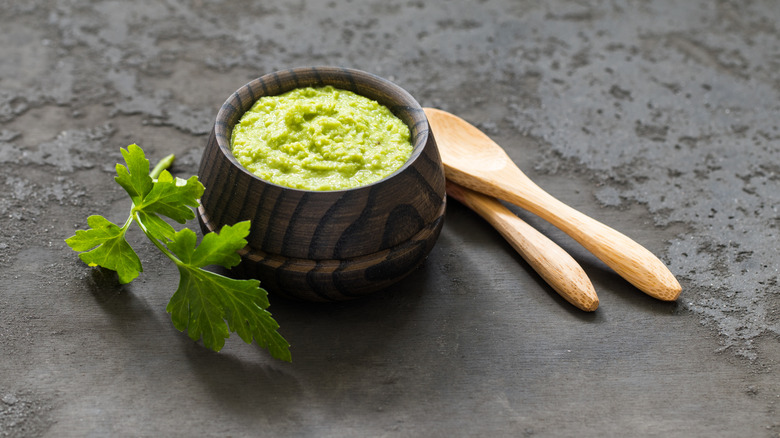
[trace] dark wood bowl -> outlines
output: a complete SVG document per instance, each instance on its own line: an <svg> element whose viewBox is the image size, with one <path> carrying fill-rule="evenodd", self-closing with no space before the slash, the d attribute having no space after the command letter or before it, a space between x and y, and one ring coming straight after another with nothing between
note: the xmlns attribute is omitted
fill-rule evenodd
<svg viewBox="0 0 780 438"><path fill-rule="evenodd" d="M334 301L350 299L384 289L402 279L420 265L433 247L443 224L446 202L444 173L437 147L423 110L411 95L391 82L362 71L330 67L295 68L266 75L248 83L230 96L220 109L200 164L199 177L205 188L198 214L204 233L218 230L224 225L250 219L251 228L239 267L242 272L261 281L262 286L270 292L294 298L317 301ZM325 85L345 89L375 100L386 106L410 127L413 151L408 161L392 175L372 184L352 189L332 191L313 191L288 188L260 179L241 166L231 153L230 139L233 127L244 113L262 96L275 95L300 87Z"/></svg>

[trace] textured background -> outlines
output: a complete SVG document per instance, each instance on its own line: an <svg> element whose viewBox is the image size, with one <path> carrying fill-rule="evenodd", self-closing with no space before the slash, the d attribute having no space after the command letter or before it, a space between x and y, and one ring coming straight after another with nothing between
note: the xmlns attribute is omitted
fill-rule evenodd
<svg viewBox="0 0 780 438"><path fill-rule="evenodd" d="M215 435L250 436L552 436L780 436L780 306L778 236L780 193L780 4L775 1L570 1L464 0L443 2L334 0L277 2L172 0L79 1L8 0L0 6L0 436ZM400 84L425 105L451 110L487 131L536 182L560 199L635 238L665 260L685 288L677 303L663 303L643 296L558 230L515 210L574 254L590 275L602 301L594 315L581 313L556 296L491 228L456 202L451 202L441 237L425 265L397 287L357 303L312 306L271 298L271 310L292 347L293 364L276 362L264 351L231 338L221 353L211 353L174 329L164 309L177 283L177 271L145 243L139 252L146 270L132 285L119 286L113 275L85 267L63 242L95 212L122 221L130 204L111 176L121 148L136 141L155 160L175 151L175 175L195 174L215 112L229 94L253 78L275 70L304 65L339 65L367 70Z"/></svg>

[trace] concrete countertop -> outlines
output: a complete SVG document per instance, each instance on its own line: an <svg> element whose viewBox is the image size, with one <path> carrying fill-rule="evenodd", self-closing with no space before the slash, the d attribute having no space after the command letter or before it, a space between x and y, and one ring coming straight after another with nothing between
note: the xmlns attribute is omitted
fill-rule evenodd
<svg viewBox="0 0 780 438"><path fill-rule="evenodd" d="M95 2L14 0L0 4L0 421L0 436L751 436L780 437L780 306L778 238L780 195L780 4L775 1L630 1L594 2L491 0L438 2L333 0L284 2L153 0ZM173 328L165 307L178 282L176 269L146 244L138 245L145 270L134 283L120 287L114 274L87 267L63 242L94 213L121 221L130 204L112 178L120 147L138 142L153 160L176 152L175 175L196 174L208 131L225 97L249 80L275 70L307 65L338 65L365 70L390 79L411 92L421 104L454 112L489 133L540 186L570 205L633 237L665 261L684 287L677 303L660 302L641 294L562 233L519 209L514 210L573 254L590 276L602 303L593 314L578 311L556 295L491 227L455 201L450 202L442 235L422 268L392 289L358 302L323 305L299 304L272 297L270 309L292 347L293 363L284 363L233 336L219 354L208 350Z"/></svg>

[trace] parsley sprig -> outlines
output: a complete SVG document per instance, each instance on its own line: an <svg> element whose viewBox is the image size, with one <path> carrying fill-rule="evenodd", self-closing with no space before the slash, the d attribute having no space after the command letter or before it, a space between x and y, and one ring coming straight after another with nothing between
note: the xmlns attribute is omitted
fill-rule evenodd
<svg viewBox="0 0 780 438"><path fill-rule="evenodd" d="M126 165L117 164L115 181L122 186L133 202L128 218L121 227L98 215L90 216L87 221L90 229L78 231L65 241L86 264L116 271L121 284L129 283L143 271L140 259L125 237L130 226L135 223L155 246L175 264L180 274L179 286L166 307L176 328L181 331L187 330L189 337L196 341L202 338L204 346L216 351L220 351L231 332L236 332L247 344L254 340L278 359L290 361L289 343L277 332L279 326L267 310L269 303L266 291L259 286L259 281L232 279L204 269L205 265L218 265L229 269L242 261L237 251L246 246L250 225L249 221L240 222L232 226L225 225L220 231L206 234L198 245L196 233L187 228L177 231L164 218L183 224L195 217L193 210L205 188L195 175L186 180L171 175L166 169L173 161L172 155L165 158L150 172L150 164L140 146L133 144L121 150Z"/></svg>

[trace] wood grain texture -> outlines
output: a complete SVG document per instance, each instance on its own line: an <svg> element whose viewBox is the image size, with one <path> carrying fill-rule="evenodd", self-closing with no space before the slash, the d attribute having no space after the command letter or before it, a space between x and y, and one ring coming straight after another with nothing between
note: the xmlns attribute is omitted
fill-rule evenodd
<svg viewBox="0 0 780 438"><path fill-rule="evenodd" d="M352 298L381 289L400 279L423 261L438 236L446 204L443 168L434 138L430 132L424 111L410 94L390 82L365 72L331 67L295 69L269 74L248 83L233 94L220 109L201 161L199 176L206 188L201 200L199 215L204 232L218 230L221 226L247 220L252 223L242 269L249 273L254 273L271 291L302 299L335 300ZM260 96L281 94L294 88L325 85L345 89L375 100L384 105L409 126L414 150L406 164L389 177L367 186L337 191L312 191L287 188L260 179L242 167L232 155L230 143L232 127ZM378 268L382 272L381 281L375 279Z"/></svg>
<svg viewBox="0 0 780 438"><path fill-rule="evenodd" d="M661 300L672 301L677 299L681 291L681 286L669 269L651 252L623 234L562 203L535 184L517 167L503 149L478 129L459 117L437 109L427 108L425 110L432 128L438 137L440 150L447 178L461 185L517 205L541 217L568 234L633 285L649 295Z"/></svg>
<svg viewBox="0 0 780 438"><path fill-rule="evenodd" d="M448 195L470 208L490 223L552 288L567 301L579 309L590 312L598 309L599 301L596 291L584 270L565 250L517 216L496 199L458 185L448 180L446 185Z"/></svg>

